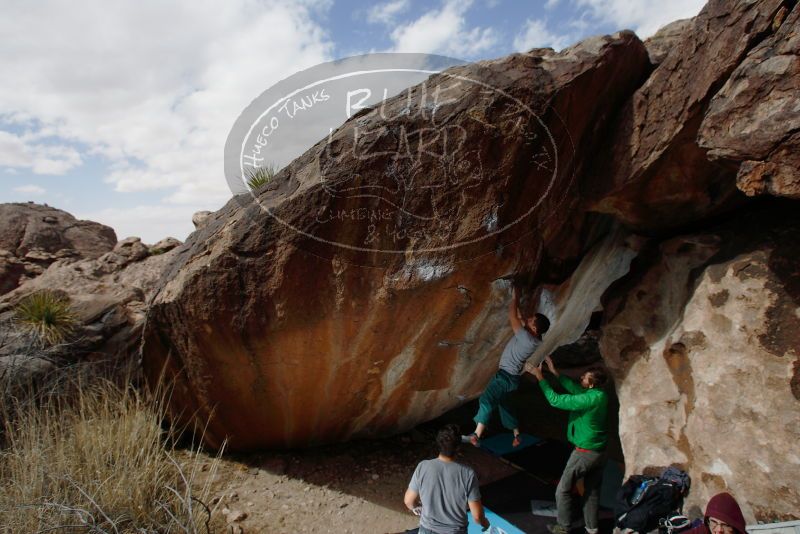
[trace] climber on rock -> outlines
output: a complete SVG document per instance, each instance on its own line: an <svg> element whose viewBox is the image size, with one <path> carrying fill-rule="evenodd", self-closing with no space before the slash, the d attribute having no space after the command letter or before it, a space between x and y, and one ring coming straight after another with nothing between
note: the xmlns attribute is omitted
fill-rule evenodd
<svg viewBox="0 0 800 534"><path fill-rule="evenodd" d="M523 319L519 307L517 291L514 287L513 296L508 311L508 316L514 335L507 343L500 358L499 369L486 387L479 400L479 408L474 420L477 426L472 434L462 437L463 441L468 442L477 447L495 408L499 410L502 425L513 432L512 446L517 448L521 443L518 421L509 403L510 394L517 389L524 365L541 343L541 336L546 333L550 325L549 320L544 315L537 313Z"/></svg>

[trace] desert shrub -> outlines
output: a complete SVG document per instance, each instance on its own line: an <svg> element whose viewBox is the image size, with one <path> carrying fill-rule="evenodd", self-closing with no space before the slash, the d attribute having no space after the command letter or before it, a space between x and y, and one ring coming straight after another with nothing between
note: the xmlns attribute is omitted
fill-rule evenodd
<svg viewBox="0 0 800 534"><path fill-rule="evenodd" d="M277 171L276 165L270 164L266 166L254 168L247 174L246 182L251 191L255 193L260 189L272 181Z"/></svg>
<svg viewBox="0 0 800 534"><path fill-rule="evenodd" d="M49 387L26 396L3 400L0 412L3 416L4 442L0 457L0 533L88 532L105 533L208 532L209 510L205 504L210 489L207 485L194 492L192 483L201 466L200 451L179 451L173 444L174 432L161 430L166 396L143 393L117 380L75 371L68 371ZM216 459L211 465L212 473L217 467Z"/></svg>
<svg viewBox="0 0 800 534"><path fill-rule="evenodd" d="M14 315L17 326L24 333L30 336L33 342L42 347L48 347L62 343L74 333L77 323L76 317L71 310L69 297L52 291L42 290L31 294L23 298L14 308Z"/></svg>

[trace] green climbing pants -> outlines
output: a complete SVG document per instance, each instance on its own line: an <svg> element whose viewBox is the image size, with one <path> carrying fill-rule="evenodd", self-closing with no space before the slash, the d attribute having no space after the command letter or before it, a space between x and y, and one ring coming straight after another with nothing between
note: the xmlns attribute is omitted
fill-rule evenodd
<svg viewBox="0 0 800 534"><path fill-rule="evenodd" d="M511 374L503 370L498 370L486 387L479 399L479 409L477 414L474 418L474 422L488 425L492 413L496 407L500 414L501 423L506 428L512 430L518 428L519 424L517 419L509 403L509 399L510 393L516 390L519 384L519 377Z"/></svg>

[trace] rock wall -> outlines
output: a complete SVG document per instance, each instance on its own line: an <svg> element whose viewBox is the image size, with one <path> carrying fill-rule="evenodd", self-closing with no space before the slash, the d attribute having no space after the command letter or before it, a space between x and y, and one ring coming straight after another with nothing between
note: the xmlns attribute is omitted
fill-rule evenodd
<svg viewBox="0 0 800 534"><path fill-rule="evenodd" d="M699 131L698 144L708 151L709 158L737 167L736 186L749 196L767 193L774 195L800 199L800 178L797 171L800 166L800 69L800 59L797 54L800 49L800 9L792 9L785 3L773 18L772 33L750 52L736 68L719 92L712 99Z"/></svg>
<svg viewBox="0 0 800 534"><path fill-rule="evenodd" d="M769 203L701 233L670 238L642 254L633 269L634 275L612 290L606 301L606 318L600 343L601 352L614 377L620 402L620 436L625 456L626 474L656 471L675 463L688 470L695 483L687 504L699 513L710 496L726 490L738 497L748 522L795 518L800 505L800 456L793 444L800 442L800 245L800 214L794 204Z"/></svg>
<svg viewBox="0 0 800 534"><path fill-rule="evenodd" d="M650 233L678 227L740 204L735 182L736 169L730 165L723 165L709 159L697 139L698 131L716 94L752 49L777 30L793 32L781 14L787 2L780 0L766 0L754 2L730 2L726 0L711 0L693 20L690 28L679 33L668 53L648 78L619 111L619 121L597 158L595 179L585 193L592 210L613 214L631 227ZM766 98L767 92L759 92L759 97ZM705 124L718 123L713 117ZM784 39L776 33L774 39ZM714 109L719 107L720 96Z"/></svg>

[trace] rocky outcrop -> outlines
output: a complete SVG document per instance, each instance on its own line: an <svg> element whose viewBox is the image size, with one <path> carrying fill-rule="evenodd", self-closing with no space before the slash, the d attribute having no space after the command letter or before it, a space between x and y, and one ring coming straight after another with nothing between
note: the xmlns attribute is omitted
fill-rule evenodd
<svg viewBox="0 0 800 534"><path fill-rule="evenodd" d="M199 421L209 420L204 437L214 447L228 437L230 449L297 446L396 432L431 418L477 395L496 368L502 344L510 334L504 310L509 298L508 284L498 279L512 273L533 274L546 257L546 270L558 274L598 238L596 221L578 212L571 199L588 161L573 155L592 151L611 114L642 81L650 65L643 45L630 31L588 40L557 54L547 49L454 68L427 80L428 95L439 87L448 92L448 103L437 106L433 123L418 99L422 86L393 98L382 109L364 110L277 174L255 203L232 200L188 238L185 251L168 274L149 311L142 350L145 369L152 383L164 372L175 381L174 415L196 413ZM424 151L417 162L398 157L398 139L424 126L460 136L456 151L435 157ZM413 183L401 206L346 196L353 185L394 191ZM371 158L360 158L357 131L374 132L368 143L382 152ZM348 214L374 209L387 214L372 226ZM433 217L447 232L421 232ZM453 83L454 75L486 84ZM420 138L408 136L414 153ZM549 160L558 149L559 165ZM457 182L459 187L432 187Z"/></svg>
<svg viewBox="0 0 800 534"><path fill-rule="evenodd" d="M685 34L692 29L694 23L693 19L680 19L672 22L659 29L654 35L644 41L650 61L654 65L658 65L662 63L672 49L676 47Z"/></svg>
<svg viewBox="0 0 800 534"><path fill-rule="evenodd" d="M710 161L697 141L698 130L715 94L750 51L772 33L775 22L786 2L782 0L768 0L753 2L729 2L725 0L710 0L697 17L693 18L691 30L681 33L664 59L621 110L619 122L607 144L599 153L595 179L587 194L591 209L611 214L632 227L648 232L660 231L696 221L730 207L737 202L736 170Z"/></svg>
<svg viewBox="0 0 800 534"><path fill-rule="evenodd" d="M48 206L31 203L0 204L0 295L14 289L24 282L41 274L51 264L60 259L71 259L96 258L113 248L117 240L114 230L97 222L77 220L71 214Z"/></svg>
<svg viewBox="0 0 800 534"><path fill-rule="evenodd" d="M627 474L656 471L674 463L688 470L694 482L687 504L697 514L711 495L726 490L737 496L749 523L791 518L800 502L797 474L800 470L800 458L791 451L800 440L800 318L797 313L800 298L800 214L795 205L770 203L701 233L672 238L652 247L638 259L631 277L608 295L600 349L615 378L620 405L620 438L623 446Z"/></svg>
<svg viewBox="0 0 800 534"><path fill-rule="evenodd" d="M698 140L701 147L708 150L708 156L737 169L736 186L749 196L768 194L800 199L800 104L800 59L797 54L800 49L800 9L790 10L784 4L773 18L773 33L752 50L733 72L725 84L713 98L700 128Z"/></svg>
<svg viewBox="0 0 800 534"><path fill-rule="evenodd" d="M17 374L23 379L55 369L55 363L102 360L117 364L131 358L137 358L147 301L155 291L157 281L178 253L173 238L161 242L161 247L170 249L152 254L139 238L133 237L119 242L109 251L97 258L76 260L72 257L55 261L41 274L0 298L0 374ZM78 327L65 346L52 350L32 350L28 339L16 330L14 320L14 306L31 293L44 290L55 291L69 298L71 310L77 318Z"/></svg>

